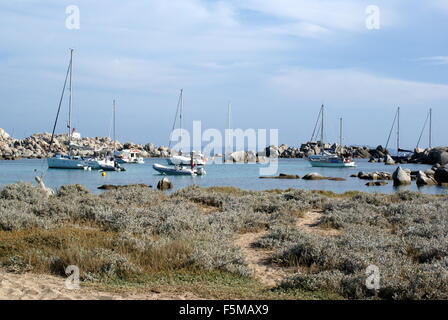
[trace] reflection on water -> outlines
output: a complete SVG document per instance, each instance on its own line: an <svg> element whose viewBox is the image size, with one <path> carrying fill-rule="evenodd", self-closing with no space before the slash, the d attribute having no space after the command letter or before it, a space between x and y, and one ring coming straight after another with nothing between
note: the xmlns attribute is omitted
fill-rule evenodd
<svg viewBox="0 0 448 320"><path fill-rule="evenodd" d="M173 182L175 189L194 184L202 186L233 186L251 190L259 190L297 188L315 190L326 190L340 193L353 190L368 192L374 192L391 193L396 191L390 180L386 186L365 187L367 181L349 177L360 171L370 172L377 171L393 172L397 166L386 166L380 163L370 163L366 160L357 160L357 168L312 168L306 160L300 159L278 159L278 173L296 174L302 176L311 172L318 172L324 176L346 178L346 181L334 181L322 180L316 181L273 179L259 179L260 174L259 169L267 165L257 164L211 164L206 166L207 175L194 177L188 176L170 176L169 179ZM165 159L146 159L144 165L132 164L125 164L127 172L108 172L104 178L98 171L47 169L46 159L24 159L15 161L0 161L0 185L14 183L19 181L34 182L34 176L44 172L44 180L47 186L53 188L68 184L82 184L93 192L98 192L97 187L104 184L134 184L141 183L155 186L162 176L152 169L152 164L157 163L165 164ZM435 194L448 194L448 189L436 186L426 186L419 189L414 182L409 186L400 187L399 190L409 190ZM426 165L405 164L401 166L413 170L425 170L431 167Z"/></svg>

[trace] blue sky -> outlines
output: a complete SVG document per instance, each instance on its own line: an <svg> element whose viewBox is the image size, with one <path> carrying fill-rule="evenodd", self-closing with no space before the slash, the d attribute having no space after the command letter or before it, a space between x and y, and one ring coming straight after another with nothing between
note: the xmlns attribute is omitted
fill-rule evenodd
<svg viewBox="0 0 448 320"><path fill-rule="evenodd" d="M10 0L0 3L0 105L1 111L0 126L16 138L51 130L68 61L69 48L75 48L74 73L74 126L85 136L108 136L110 127L112 99L117 99L117 130L120 141L150 142L167 145L180 87L185 89L184 121L188 130L193 120L202 120L203 128L225 128L228 100L232 102L232 125L239 128L278 128L280 142L295 145L310 138L320 104L326 104L326 137L330 142L338 139L338 118L344 117L345 143L374 145L385 144L396 107L402 107L402 147L414 148L429 107L434 109L434 144L448 145L445 128L448 117L448 43L446 35L448 28L448 0L380 0L374 1L352 0L255 0L203 1L199 0L53 1ZM365 25L367 5L377 5L380 9L380 30L368 30ZM68 30L65 25L67 5L77 5L80 10L80 30ZM66 130L62 121L58 127L58 133ZM64 109L62 120L68 115Z"/></svg>

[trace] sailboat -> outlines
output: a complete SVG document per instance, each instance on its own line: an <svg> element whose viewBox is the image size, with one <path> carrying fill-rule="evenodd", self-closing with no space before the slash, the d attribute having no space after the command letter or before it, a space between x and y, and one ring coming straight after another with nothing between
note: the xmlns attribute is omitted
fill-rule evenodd
<svg viewBox="0 0 448 320"><path fill-rule="evenodd" d="M396 124L397 128L397 132L396 130L397 138L397 153L395 156L391 156L392 159L396 162L404 162L408 161L413 153L413 151L408 150L400 148L400 107L398 107L396 112L395 115L394 119L388 138L385 149L387 150L393 130Z"/></svg>
<svg viewBox="0 0 448 320"><path fill-rule="evenodd" d="M186 166L190 165L191 157L182 155L182 146L178 155L174 155L167 159L167 163L170 165L186 165ZM181 89L180 92L179 100L173 125L172 132L176 125L177 119L178 114L179 116L179 126L181 137L182 142L182 119L183 113L182 115L183 109L183 89ZM206 161L204 155L198 152L193 151L193 157L194 165L205 165ZM171 146L171 142L170 140L169 146Z"/></svg>
<svg viewBox="0 0 448 320"><path fill-rule="evenodd" d="M324 142L324 105L322 105L318 117L318 121L321 120L321 136L320 140L321 148L321 153L318 155L312 155L308 157L308 159L312 167L352 167L356 166L355 162L352 160L351 156L347 155L339 155L335 153L331 153L325 150L323 140ZM341 117L340 128L340 142L342 146L342 119ZM312 138L312 140L314 136L314 132Z"/></svg>
<svg viewBox="0 0 448 320"><path fill-rule="evenodd" d="M431 148L432 146L432 109L430 108L427 116L425 121L420 135L416 146L416 149L418 149L424 132L429 119L429 143L428 147Z"/></svg>
<svg viewBox="0 0 448 320"><path fill-rule="evenodd" d="M60 111L64 95L66 89L67 81L69 82L69 117L67 126L68 128L68 140L69 150L68 155L64 155L58 154L52 157L47 159L48 165L49 168L66 169L85 169L89 167L85 160L81 157L72 155L72 136L73 132L71 120L72 108L72 97L73 93L72 86L73 56L73 49L70 49L70 60L64 83L62 94L60 99L57 113L54 125L51 139L49 147L49 150L51 150L51 146L54 140L54 135Z"/></svg>

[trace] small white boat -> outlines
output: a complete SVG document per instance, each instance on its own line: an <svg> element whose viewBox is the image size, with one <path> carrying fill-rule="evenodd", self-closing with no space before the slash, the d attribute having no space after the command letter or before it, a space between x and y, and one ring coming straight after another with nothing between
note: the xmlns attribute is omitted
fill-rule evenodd
<svg viewBox="0 0 448 320"><path fill-rule="evenodd" d="M153 169L162 174L171 175L191 175L189 176L198 175L203 175L206 173L204 168L201 167L197 168L189 168L181 166L178 166L170 167L158 164L153 164Z"/></svg>
<svg viewBox="0 0 448 320"><path fill-rule="evenodd" d="M47 159L48 165L49 168L56 169L83 169L89 166L84 159L78 156L71 156L61 155L59 154Z"/></svg>
<svg viewBox="0 0 448 320"><path fill-rule="evenodd" d="M91 159L87 159L86 162L87 166L93 169L93 170L114 171L125 171L125 169L120 166L117 162L112 159L106 159L108 158L102 159L97 158L93 158Z"/></svg>
<svg viewBox="0 0 448 320"><path fill-rule="evenodd" d="M134 149L125 149L118 153L116 157L116 161L119 163L141 164L144 164L144 158L140 156L141 152L140 150Z"/></svg>
<svg viewBox="0 0 448 320"><path fill-rule="evenodd" d="M190 166L191 164L191 157L189 156L176 155L171 157L167 159L167 163L170 165L179 165ZM195 165L201 166L206 164L206 160L204 156L201 154L194 154L193 158L194 164Z"/></svg>
<svg viewBox="0 0 448 320"><path fill-rule="evenodd" d="M308 158L313 168L314 167L355 167L356 165L354 161L349 157L345 157L331 154L321 154L323 155L319 155L309 156Z"/></svg>

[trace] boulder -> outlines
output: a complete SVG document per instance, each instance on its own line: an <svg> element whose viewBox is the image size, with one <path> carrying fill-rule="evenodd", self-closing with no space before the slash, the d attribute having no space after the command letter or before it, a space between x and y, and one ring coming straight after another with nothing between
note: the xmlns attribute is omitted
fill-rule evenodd
<svg viewBox="0 0 448 320"><path fill-rule="evenodd" d="M99 187L96 189L105 190L112 190L123 189L133 187L151 188L151 186L143 184L122 185L111 185L107 184Z"/></svg>
<svg viewBox="0 0 448 320"><path fill-rule="evenodd" d="M437 182L437 183L442 184L448 183L448 165L443 166L445 167L440 167L435 171L434 178Z"/></svg>
<svg viewBox="0 0 448 320"><path fill-rule="evenodd" d="M4 129L0 128L0 141L2 140L6 140L10 139L10 136Z"/></svg>
<svg viewBox="0 0 448 320"><path fill-rule="evenodd" d="M307 180L321 180L325 179L325 177L318 173L314 172L313 173L309 173L305 175L302 179Z"/></svg>
<svg viewBox="0 0 448 320"><path fill-rule="evenodd" d="M248 151L246 154L245 161L248 162L257 162L257 157L256 153L252 151Z"/></svg>
<svg viewBox="0 0 448 320"><path fill-rule="evenodd" d="M431 163L434 164L439 164L443 166L447 164L448 164L448 149L446 148L435 148L430 151L428 156Z"/></svg>
<svg viewBox="0 0 448 320"><path fill-rule="evenodd" d="M267 147L265 151L266 152L266 156L270 158L278 158L280 154L277 146L272 145L268 147Z"/></svg>
<svg viewBox="0 0 448 320"><path fill-rule="evenodd" d="M411 177L410 172L405 170L400 167L398 167L394 172L392 176L392 178L394 182L394 186L407 185L411 184Z"/></svg>
<svg viewBox="0 0 448 320"><path fill-rule="evenodd" d="M426 175L426 173L422 171L418 171L416 177L417 175L416 182L418 186L430 185L434 185L437 184L436 180L431 176Z"/></svg>
<svg viewBox="0 0 448 320"><path fill-rule="evenodd" d="M229 155L231 161L236 162L245 162L246 158L246 152L244 151L238 151L231 153L230 156Z"/></svg>
<svg viewBox="0 0 448 320"><path fill-rule="evenodd" d="M157 185L157 189L162 190L168 190L172 188L172 184L168 178L165 177L159 181Z"/></svg>
<svg viewBox="0 0 448 320"><path fill-rule="evenodd" d="M388 184L387 182L383 181L370 181L372 182L368 182L367 181L366 186L383 186Z"/></svg>
<svg viewBox="0 0 448 320"><path fill-rule="evenodd" d="M386 155L384 159L385 164L388 165L395 165L395 162L390 155Z"/></svg>
<svg viewBox="0 0 448 320"><path fill-rule="evenodd" d="M301 178L297 175L290 174L286 174L280 173L279 176L261 176L260 179L299 179Z"/></svg>

